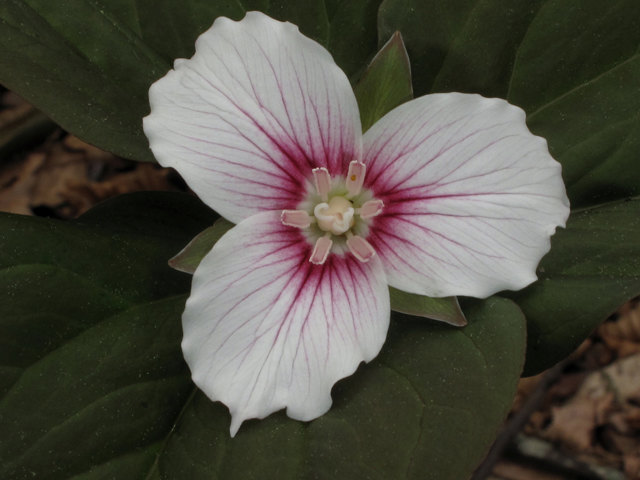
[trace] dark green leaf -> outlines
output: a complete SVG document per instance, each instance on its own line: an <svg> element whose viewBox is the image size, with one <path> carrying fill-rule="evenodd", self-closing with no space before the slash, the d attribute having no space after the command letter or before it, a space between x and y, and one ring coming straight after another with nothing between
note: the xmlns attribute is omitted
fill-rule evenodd
<svg viewBox="0 0 640 480"><path fill-rule="evenodd" d="M466 17L455 38L451 40L442 67L438 70L431 89L432 93L457 91L468 93L478 93L487 97L507 97L517 50L534 18L545 0L520 0L510 1L507 9L503 3L493 0L476 2L465 2L463 12Z"/></svg>
<svg viewBox="0 0 640 480"><path fill-rule="evenodd" d="M554 0L546 3L534 20L518 51L509 96L510 101L525 108L528 114L528 123L532 131L548 140L551 153L563 164L563 172L573 208L580 207L640 194L640 163L636 160L640 146L640 91L637 86L640 76L640 3L634 0L620 0L603 4L597 0L574 2L567 0Z"/></svg>
<svg viewBox="0 0 640 480"><path fill-rule="evenodd" d="M510 407L523 360L525 339L524 320L518 308L507 300L491 299L470 308L468 313L470 324L462 330L396 315L383 353L371 364L363 367L353 376L338 383L333 391L334 405L327 414L307 424L290 420L281 412L264 420L247 422L232 441L228 436L230 417L224 405L209 402L202 394L197 394L188 406L161 454L151 478L176 479L233 479L288 480L311 478L322 479L413 479L462 480L468 477L487 450Z"/></svg>
<svg viewBox="0 0 640 480"><path fill-rule="evenodd" d="M228 231L235 225L223 218L220 218L210 227L199 234L177 255L169 260L169 265L175 269L187 273L193 274L203 258L209 253L217 241Z"/></svg>
<svg viewBox="0 0 640 480"><path fill-rule="evenodd" d="M181 329L179 320L189 286L189 277L167 267L166 259L184 246L193 235L216 217L195 198L184 194L131 194L103 204L71 223L1 213L0 266L0 405L0 479L88 479L93 478L142 479L154 461L162 443L193 388L180 348Z"/></svg>
<svg viewBox="0 0 640 480"><path fill-rule="evenodd" d="M524 290L510 295L520 306L525 314L528 324L528 342L525 374L530 375L538 373L558 362L568 355L603 321L625 301L640 293L640 200L635 199L588 209L574 214L570 218L566 230L560 229L552 238L552 250L542 261L538 270L539 281Z"/></svg>
<svg viewBox="0 0 640 480"><path fill-rule="evenodd" d="M340 66L351 76L360 72L376 51L376 11L381 0L359 0L333 5L329 8L320 0L282 0L271 2L256 0L229 2L217 0L188 0L177 2L169 0L120 0L109 2L102 0L67 0L60 2L45 0L14 0L0 3L0 82L19 93L69 131L88 142L127 158L151 161L153 158L142 130L142 118L149 113L148 92L150 85L170 69L175 58L187 58L193 56L196 37L210 27L217 16L227 16L235 20L241 19L247 10L259 9L278 19L292 21L300 26L302 32L328 47Z"/></svg>
<svg viewBox="0 0 640 480"><path fill-rule="evenodd" d="M379 21L380 41L386 41L396 30L401 32L411 60L415 96L420 96L428 93L457 91L471 93L478 93L488 96L506 97L515 55L518 46L543 0L514 0L505 8L505 3L492 0L457 0L445 2L414 0L385 0L380 8Z"/></svg>
<svg viewBox="0 0 640 480"><path fill-rule="evenodd" d="M363 133L367 131L374 123L390 111L405 102L412 99L412 91L411 72L409 59L401 36L397 31L372 61L359 83L353 88L359 107Z"/></svg>
<svg viewBox="0 0 640 480"><path fill-rule="evenodd" d="M461 309L456 297L433 298L421 295L413 294L390 287L391 310L415 316L424 317L442 321L455 326L463 326L467 325L467 321Z"/></svg>
<svg viewBox="0 0 640 480"><path fill-rule="evenodd" d="M640 148L640 94L638 88L640 73L640 4L635 0L618 0L604 4L597 0L574 1L570 0L514 0L505 8L504 3L493 0L457 0L450 2L411 0L385 0L380 9L379 26L382 41L401 30L411 61L415 95L455 91L502 97L526 110L530 130L548 140L552 155L562 163L569 196L574 207L588 206L640 194L640 167L636 153Z"/></svg>
<svg viewBox="0 0 640 480"><path fill-rule="evenodd" d="M92 317L95 325L84 325L85 330L72 332L62 346L45 354L35 362L19 366L20 374L0 402L0 423L3 433L0 443L1 477L9 479L67 479L78 474L85 474L94 468L105 469L116 478L142 479L192 388L189 372L183 362L179 343L181 331L178 321L186 296L129 307L114 315L109 316L109 310L93 305L99 315ZM41 335L59 335L59 329L72 330L70 325L62 326L62 317L70 324L89 320L86 313L71 317L58 302L50 300L38 308L24 309L14 327L24 329L24 323L38 319L39 326L29 325ZM66 289L75 286L56 270L43 286L52 296L61 293L51 286L54 281ZM77 291L95 299L101 292L86 288ZM33 343L26 339L30 348ZM66 299L75 302L77 298Z"/></svg>
<svg viewBox="0 0 640 480"><path fill-rule="evenodd" d="M509 409L523 360L525 337L523 316L511 301L496 298L468 307L470 324L463 330L395 314L388 341L379 358L334 388L335 405L328 414L308 424L287 419L282 413L244 425L235 439L229 439L229 417L226 408L198 394L190 400L193 389L180 349L180 317L190 276L168 269L165 260L215 217L193 197L168 194L140 194L121 197L98 207L72 223L1 214L2 234L0 245L0 279L3 283L0 322L0 478L16 480L37 479L56 480L226 478L258 479L341 478L427 478L456 480L466 478L484 454Z"/></svg>
<svg viewBox="0 0 640 480"><path fill-rule="evenodd" d="M151 49L126 25L96 1L70 0L65 3L33 0L29 2L19 0L0 3L0 81L38 107L66 129L84 140L125 157L143 160L153 160L141 130L141 119L149 111L147 95L149 85L169 69L170 65Z"/></svg>

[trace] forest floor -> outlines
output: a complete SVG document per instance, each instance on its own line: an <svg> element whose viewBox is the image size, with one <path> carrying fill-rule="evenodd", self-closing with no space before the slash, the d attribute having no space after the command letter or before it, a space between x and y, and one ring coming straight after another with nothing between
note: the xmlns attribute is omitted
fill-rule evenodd
<svg viewBox="0 0 640 480"><path fill-rule="evenodd" d="M562 364L537 376L521 379L511 413L490 455L472 480L611 480L640 479L640 299L634 299L623 306L600 327ZM128 161L96 148L63 131L45 116L15 94L0 88L0 211L62 219L73 219L101 201L127 192L151 190L187 191L187 187L176 173L153 164Z"/></svg>

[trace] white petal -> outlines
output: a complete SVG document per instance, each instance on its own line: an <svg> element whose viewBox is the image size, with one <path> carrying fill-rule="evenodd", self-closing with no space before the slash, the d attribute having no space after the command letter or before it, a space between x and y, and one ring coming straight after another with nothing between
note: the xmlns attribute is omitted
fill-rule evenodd
<svg viewBox="0 0 640 480"><path fill-rule="evenodd" d="M462 94L439 94L422 97L402 105L388 114L366 132L364 142L364 160L368 168L366 184L385 205L381 215L374 217L369 240L383 261L390 285L409 292L433 296L463 295L485 297L504 289L520 289L534 281L537 264L550 247L550 237L558 226L564 226L569 213L569 205L561 175L561 166L549 155L546 140L531 134L526 127L524 111L502 100Z"/></svg>
<svg viewBox="0 0 640 480"><path fill-rule="evenodd" d="M285 407L290 418L307 421L320 416L330 408L332 387L336 381L353 373L361 361L369 361L377 355L386 337L390 316L389 293L383 268L378 256L363 264L350 255L340 256L331 254L322 266L309 263L311 246L298 229L281 225L279 212L264 212L246 219L223 236L201 263L194 275L192 291L183 316L184 339L182 346L195 383L213 400L219 400L228 406L232 415L231 434L235 434L243 421L250 418L262 418Z"/></svg>
<svg viewBox="0 0 640 480"><path fill-rule="evenodd" d="M321 45L299 33L298 26L277 21L257 12L249 12L240 23L221 16L196 42L196 54L189 60L177 61L174 70L152 85L150 92L151 114L144 119L144 129L155 157L162 166L175 168L203 201L234 223L260 211L296 208L306 190L313 168L326 167L331 174L345 174L350 161L361 157L361 128L357 104L348 79Z"/></svg>

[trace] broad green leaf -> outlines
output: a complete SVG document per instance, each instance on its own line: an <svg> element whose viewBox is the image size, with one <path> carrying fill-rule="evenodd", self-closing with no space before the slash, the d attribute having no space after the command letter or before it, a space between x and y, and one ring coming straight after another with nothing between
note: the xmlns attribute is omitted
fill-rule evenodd
<svg viewBox="0 0 640 480"><path fill-rule="evenodd" d="M215 0L154 1L148 0L68 0L61 2L46 0L14 0L0 3L0 82L18 93L43 111L63 127L83 140L127 158L149 161L153 160L146 138L142 131L142 118L149 113L148 92L150 85L170 69L175 58L187 58L193 56L195 39L210 26L219 15L237 20L241 19L247 10L260 10L280 20L288 20L300 26L302 32L328 47L340 66L351 76L357 75L376 52L376 14L380 0L358 0L327 5L321 0L281 0L269 2L265 0L249 0L230 2Z"/></svg>
<svg viewBox="0 0 640 480"><path fill-rule="evenodd" d="M415 97L430 93L456 91L470 93L478 93L488 96L506 97L516 50L543 0L513 0L506 9L504 2L493 0L455 0L446 2L431 0L385 0L381 6L378 19L380 41L386 41L396 31L401 31L411 62Z"/></svg>
<svg viewBox="0 0 640 480"><path fill-rule="evenodd" d="M439 320L455 326L463 326L467 325L467 321L456 297L433 298L422 295L413 294L390 287L391 310L415 316Z"/></svg>
<svg viewBox="0 0 640 480"><path fill-rule="evenodd" d="M64 3L41 0L26 1L18 0L0 3L0 82L42 110L67 130L90 143L128 158L153 160L142 132L140 119L149 112L146 92L150 84L165 73L171 65L153 51L122 22L97 1L70 0Z"/></svg>
<svg viewBox="0 0 640 480"><path fill-rule="evenodd" d="M507 9L502 1L486 0L478 2L465 2L462 12L466 17L457 34L448 45L445 58L436 75L430 93L456 91L468 93L478 93L487 97L507 98L517 50L532 22L545 0L511 0Z"/></svg>
<svg viewBox="0 0 640 480"><path fill-rule="evenodd" d="M195 392L180 350L180 320L190 277L167 268L165 260L215 217L193 197L171 194L135 194L104 203L71 223L6 214L0 215L3 234L0 238L0 281L4 283L0 314L0 478L56 480L226 478L258 479L347 478L425 478L461 480L469 475L489 446L510 407L524 357L525 327L521 312L510 300L492 299L468 306L469 324L463 331L395 313L388 340L379 358L334 388L335 405L328 414L308 424L287 419L282 412L261 421L247 421L235 439L230 439L228 409Z"/></svg>
<svg viewBox="0 0 640 480"><path fill-rule="evenodd" d="M510 407L524 356L525 330L523 317L515 304L499 299L491 299L468 308L469 325L461 330L395 314L387 342L380 356L353 376L338 383L333 390L334 405L327 414L309 423L290 420L281 412L265 419L246 422L233 440L228 437L230 418L224 405L209 402L200 392L189 403L167 442L150 477L168 479L233 479L288 480L311 478L324 479L413 479L466 480L488 449Z"/></svg>
<svg viewBox="0 0 640 480"><path fill-rule="evenodd" d="M566 230L560 229L552 238L552 250L540 263L538 273L539 280L525 290L509 295L520 305L527 319L528 329L527 361L524 374L531 375L541 372L566 357L609 315L628 299L640 294L640 198L591 208L575 213L570 217Z"/></svg>
<svg viewBox="0 0 640 480"><path fill-rule="evenodd" d="M640 163L636 160L640 145L640 91L637 86L640 76L640 3L634 0L621 0L605 3L595 0L576 2L568 0L552 0L546 3L534 20L518 51L509 96L510 101L526 109L531 131L548 139L551 153L563 164L563 173L573 208L586 206L640 194Z"/></svg>
<svg viewBox="0 0 640 480"><path fill-rule="evenodd" d="M181 328L178 320L186 297L182 296L129 307L114 315L93 305L99 315L91 318L96 322L69 336L61 346L48 352L32 363L19 366L20 374L0 401L0 423L3 434L0 443L0 477L10 479L66 479L103 468L114 478L142 479L158 451L162 441L192 389L189 372L182 360L180 345ZM39 317L38 333L57 335L60 321L52 325L48 320L63 316L69 324L87 319L87 313L68 318L57 301L50 300L43 305L24 309L13 328L21 328L30 317ZM73 287L58 270L44 287L50 295L64 294L64 289ZM85 288L79 292L96 299L101 292ZM52 283L60 281L60 288L56 289ZM75 302L78 298L66 298Z"/></svg>
<svg viewBox="0 0 640 480"><path fill-rule="evenodd" d="M223 218L219 218L213 225L202 232L192 239L187 246L174 257L170 259L169 264L174 269L187 273L193 274L206 254L210 252L213 247L222 236L235 225Z"/></svg>
<svg viewBox="0 0 640 480"><path fill-rule="evenodd" d="M359 108L363 132L367 131L374 123L390 111L405 102L412 99L412 91L411 72L409 59L401 36L397 31L375 57L354 89Z"/></svg>
<svg viewBox="0 0 640 480"><path fill-rule="evenodd" d="M194 197L176 194L129 194L100 205L73 223L0 213L0 284L0 424L0 479L83 479L97 478L142 479L154 461L163 441L193 388L180 348L181 329L179 320L189 286L189 277L167 267L166 260L216 217Z"/></svg>
<svg viewBox="0 0 640 480"><path fill-rule="evenodd" d="M640 194L640 167L636 153L640 147L640 92L637 87L640 76L640 27L640 3L634 0L618 0L604 4L597 0L574 1L570 0L514 0L505 9L504 2L493 0L457 0L450 2L411 0L385 0L380 9L379 20L380 40L385 41L397 30L402 33L411 61L415 95L455 91L502 97L526 110L530 130L548 140L551 153L563 166L569 197L574 207L588 206Z"/></svg>
<svg viewBox="0 0 640 480"><path fill-rule="evenodd" d="M194 197L182 194L160 193L138 193L119 196L97 206L73 222L63 222L1 213L2 227L0 262L3 268L31 265L52 265L83 277L93 284L130 302L150 301L188 292L190 278L167 267L166 262L205 226L216 218L214 213Z"/></svg>

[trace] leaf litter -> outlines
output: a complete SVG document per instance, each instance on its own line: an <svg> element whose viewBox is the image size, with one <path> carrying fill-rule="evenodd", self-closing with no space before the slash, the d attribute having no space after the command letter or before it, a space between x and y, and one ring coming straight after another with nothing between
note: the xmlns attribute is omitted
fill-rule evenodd
<svg viewBox="0 0 640 480"><path fill-rule="evenodd" d="M0 153L0 211L29 215L36 215L62 219L72 219L83 213L101 201L125 193L139 191L187 191L186 185L173 170L162 168L155 164L126 160L92 146L58 128L42 139L40 131L15 128L15 119L24 116L34 108L11 92L6 91L0 94L0 139L5 132L14 136L33 134L32 142L28 149Z"/></svg>
<svg viewBox="0 0 640 480"><path fill-rule="evenodd" d="M603 324L575 351L557 379L546 391L544 397L494 469L492 480L597 479L610 480L640 479L640 296L623 306ZM520 411L546 374L521 379L510 417ZM580 471L585 465L588 472ZM574 462L568 466L567 458Z"/></svg>

